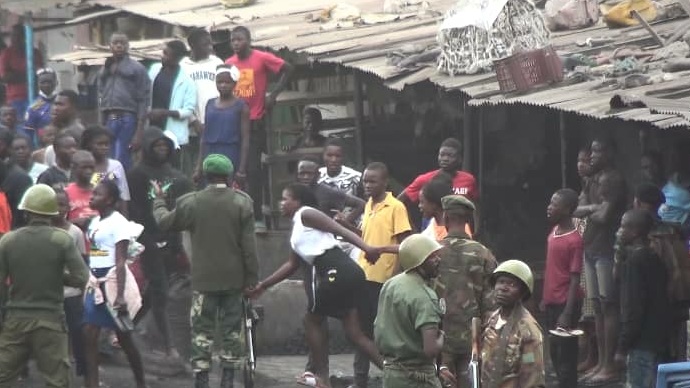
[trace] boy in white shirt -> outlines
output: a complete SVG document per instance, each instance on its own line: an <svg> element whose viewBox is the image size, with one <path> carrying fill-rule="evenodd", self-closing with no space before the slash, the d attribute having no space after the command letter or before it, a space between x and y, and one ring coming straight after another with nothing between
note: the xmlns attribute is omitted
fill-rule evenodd
<svg viewBox="0 0 690 388"><path fill-rule="evenodd" d="M194 130L190 132L190 145L189 149L192 153L192 160L197 160L199 147L199 136L204 131L205 115L205 109L209 100L218 97L218 92L215 82L215 77L217 66L224 64L222 60L213 54L213 48L211 36L209 32L202 28L198 28L191 31L187 38L187 42L191 49L190 56L182 59L180 65L183 70L194 82L197 90L197 106L194 119L192 121L191 126Z"/></svg>

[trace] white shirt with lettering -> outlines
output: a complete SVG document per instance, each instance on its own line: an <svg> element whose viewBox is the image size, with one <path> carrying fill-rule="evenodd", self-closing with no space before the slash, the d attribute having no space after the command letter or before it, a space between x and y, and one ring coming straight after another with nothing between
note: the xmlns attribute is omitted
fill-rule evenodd
<svg viewBox="0 0 690 388"><path fill-rule="evenodd" d="M197 119L203 124L205 120L205 109L208 101L219 96L215 81L216 67L224 63L221 59L214 55L210 55L207 59L200 61L194 61L188 57L183 58L180 63L181 67L185 72L195 83L197 90L197 108L195 114Z"/></svg>

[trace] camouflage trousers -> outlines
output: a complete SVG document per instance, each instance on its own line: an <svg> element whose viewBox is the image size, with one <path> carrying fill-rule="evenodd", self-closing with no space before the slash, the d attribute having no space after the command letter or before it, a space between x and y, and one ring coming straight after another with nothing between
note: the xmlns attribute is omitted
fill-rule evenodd
<svg viewBox="0 0 690 388"><path fill-rule="evenodd" d="M46 387L55 388L69 388L70 365L68 351L68 336L64 321L13 317L8 317L3 323L0 335L0 388L15 387L17 378L28 362L30 358L34 358L38 370L45 382Z"/></svg>
<svg viewBox="0 0 690 388"><path fill-rule="evenodd" d="M432 365L424 366L407 366L385 363L383 373L383 388L441 388L442 386L436 372L436 368Z"/></svg>
<svg viewBox="0 0 690 388"><path fill-rule="evenodd" d="M242 335L243 309L242 293L238 291L204 292L194 291L192 297L191 320L191 362L194 372L211 370L213 344L218 324L220 328L220 337L218 346L220 362L223 368L233 368L242 361L244 350Z"/></svg>

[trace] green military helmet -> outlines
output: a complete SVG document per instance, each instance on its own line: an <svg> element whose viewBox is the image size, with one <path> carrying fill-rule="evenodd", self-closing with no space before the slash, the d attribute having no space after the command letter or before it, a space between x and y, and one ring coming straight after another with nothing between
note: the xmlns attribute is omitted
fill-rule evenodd
<svg viewBox="0 0 690 388"><path fill-rule="evenodd" d="M399 259L402 269L406 272L419 266L433 253L441 249L443 246L431 238L420 234L413 234L408 237L400 244L399 251Z"/></svg>
<svg viewBox="0 0 690 388"><path fill-rule="evenodd" d="M499 274L509 274L519 279L528 289L528 293L524 298L525 301L530 297L533 292L534 284L534 276L529 266L525 263L519 260L508 260L498 265L491 278L491 283L493 287Z"/></svg>
<svg viewBox="0 0 690 388"><path fill-rule="evenodd" d="M48 216L53 216L58 215L58 205L55 191L49 186L45 184L38 184L29 188L24 194L18 207L19 210L23 210L31 213Z"/></svg>

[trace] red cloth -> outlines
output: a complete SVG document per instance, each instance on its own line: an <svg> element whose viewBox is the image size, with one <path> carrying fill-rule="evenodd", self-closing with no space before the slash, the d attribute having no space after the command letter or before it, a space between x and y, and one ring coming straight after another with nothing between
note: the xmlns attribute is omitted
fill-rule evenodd
<svg viewBox="0 0 690 388"><path fill-rule="evenodd" d="M236 54L226 60L226 64L236 66L240 71L240 78L235 87L235 95L240 98L246 101L250 108L250 120L256 120L262 118L265 112L265 100L268 82L268 72L275 74L279 73L285 62L280 58L270 53L252 49L251 54L245 59L240 59Z"/></svg>
<svg viewBox="0 0 690 388"><path fill-rule="evenodd" d="M547 250L545 274L543 292L543 302L546 304L562 304L566 303L570 281L570 275L574 273L580 274L583 266L583 242L582 238L576 229L570 232L560 235L555 234L556 228L554 228L547 238ZM578 298L582 299L583 293L578 282Z"/></svg>
<svg viewBox="0 0 690 388"><path fill-rule="evenodd" d="M12 214L10 206L5 193L0 191L0 235L8 233L11 229L12 223Z"/></svg>
<svg viewBox="0 0 690 388"><path fill-rule="evenodd" d="M20 49L11 46L0 53L0 76L4 78L9 71L20 72L26 79L26 58L24 54L24 48ZM6 99L8 103L15 101L27 100L28 96L28 90L26 81L19 83L6 83ZM38 50L34 49L34 70L37 70L43 66L43 60L42 56Z"/></svg>
<svg viewBox="0 0 690 388"><path fill-rule="evenodd" d="M457 172L453 179L452 184L453 193L457 195L462 195L475 202L479 198L479 194L475 177L471 174L464 171L457 171ZM414 202L418 202L419 198L419 194L424 185L431 181L441 170L435 170L418 176L404 191L408 198Z"/></svg>
<svg viewBox="0 0 690 388"><path fill-rule="evenodd" d="M70 221L81 218L86 218L98 215L98 212L90 208L90 201L93 190L91 189L83 189L73 182L68 185L65 189L65 191L68 197L69 201L70 210L67 217Z"/></svg>

